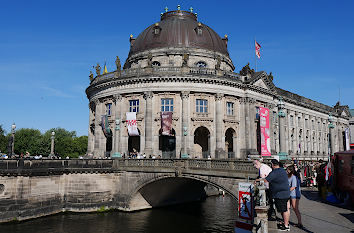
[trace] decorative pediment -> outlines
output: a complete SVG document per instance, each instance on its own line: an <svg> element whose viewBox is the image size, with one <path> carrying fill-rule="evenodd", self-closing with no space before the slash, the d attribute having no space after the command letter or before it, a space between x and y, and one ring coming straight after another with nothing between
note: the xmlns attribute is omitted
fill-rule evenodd
<svg viewBox="0 0 354 233"><path fill-rule="evenodd" d="M348 116L345 111L342 111L341 116L343 117L347 117Z"/></svg>
<svg viewBox="0 0 354 233"><path fill-rule="evenodd" d="M254 85L265 89L269 89L267 85L266 85L262 79L257 80L254 84Z"/></svg>
<svg viewBox="0 0 354 233"><path fill-rule="evenodd" d="M256 72L252 77L252 78L247 81L248 84L256 86L267 90L274 91L275 91L275 85L274 85L272 80L271 79L267 74L266 72L262 71L260 72Z"/></svg>

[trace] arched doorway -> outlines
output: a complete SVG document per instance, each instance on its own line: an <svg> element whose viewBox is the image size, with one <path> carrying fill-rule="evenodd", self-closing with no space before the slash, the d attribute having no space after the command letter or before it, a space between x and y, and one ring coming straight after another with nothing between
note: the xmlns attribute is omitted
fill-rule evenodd
<svg viewBox="0 0 354 233"><path fill-rule="evenodd" d="M200 146L201 147L201 157L206 158L210 155L209 140L210 142L210 134L209 130L205 127L201 126L196 129L194 133L194 144L196 144ZM198 158L200 155L195 154Z"/></svg>
<svg viewBox="0 0 354 233"><path fill-rule="evenodd" d="M160 129L159 134L159 150L163 151L162 152L162 158L176 158L176 134L174 129L171 129L171 135L162 135L162 129Z"/></svg>
<svg viewBox="0 0 354 233"><path fill-rule="evenodd" d="M137 136L128 136L128 150L129 154L131 152L140 152L140 131L138 128L139 135Z"/></svg>
<svg viewBox="0 0 354 233"><path fill-rule="evenodd" d="M228 157L229 158L235 158L235 151L236 143L235 141L236 137L236 133L234 129L230 128L228 128L225 133L225 150L227 151Z"/></svg>

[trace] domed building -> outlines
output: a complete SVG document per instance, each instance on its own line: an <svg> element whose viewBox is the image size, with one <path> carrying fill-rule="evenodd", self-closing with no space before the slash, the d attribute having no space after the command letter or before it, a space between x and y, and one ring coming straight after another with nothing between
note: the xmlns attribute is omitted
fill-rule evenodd
<svg viewBox="0 0 354 233"><path fill-rule="evenodd" d="M329 128L328 116L331 112L335 127L331 136L333 140L333 150L344 150L343 132L349 125L349 114L348 107L338 105L331 107L281 89L273 85L273 77L265 72L256 72L247 65L238 73L234 72L235 68L227 50L228 36L221 38L214 30L199 21L195 13L178 9L161 14L161 20L148 27L136 38L130 35L130 51L122 70L118 56L116 61L117 71L101 73L98 64L96 68L97 77L90 76L91 82L86 91L90 104L88 143L88 153L97 157L126 155L137 152L168 158L243 158L248 155L261 153L262 140L259 113L260 108L267 109L270 123L267 132L269 136L268 148L272 154L285 153L292 157L317 158L327 157ZM130 123L137 125L135 133L128 130ZM128 113L134 113L132 118L127 120Z"/></svg>

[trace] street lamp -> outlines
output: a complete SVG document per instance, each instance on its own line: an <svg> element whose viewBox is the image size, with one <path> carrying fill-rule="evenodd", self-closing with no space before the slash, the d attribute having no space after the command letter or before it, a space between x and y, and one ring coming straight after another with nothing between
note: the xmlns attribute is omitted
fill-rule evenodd
<svg viewBox="0 0 354 233"><path fill-rule="evenodd" d="M286 160L288 155L286 151L285 134L284 122L286 115L284 111L285 107L285 104L282 98L283 97L279 97L278 106L277 104L278 109L279 125L279 142L280 146L278 156L279 156L279 160Z"/></svg>
<svg viewBox="0 0 354 233"><path fill-rule="evenodd" d="M51 150L50 155L52 155L53 157L54 153L54 145L55 133L53 130L51 133Z"/></svg>
<svg viewBox="0 0 354 233"><path fill-rule="evenodd" d="M16 126L14 122L11 126L12 140L11 157L13 154L14 156L14 147L15 133Z"/></svg>

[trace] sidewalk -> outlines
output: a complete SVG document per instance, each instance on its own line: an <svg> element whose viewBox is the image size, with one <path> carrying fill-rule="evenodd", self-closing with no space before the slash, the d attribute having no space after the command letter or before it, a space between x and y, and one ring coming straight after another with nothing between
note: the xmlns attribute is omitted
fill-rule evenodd
<svg viewBox="0 0 354 233"><path fill-rule="evenodd" d="M322 202L318 196L317 188L302 188L302 196L300 200L300 211L302 215L302 221L305 228L301 230L294 225L297 224L297 219L295 213L291 209L290 224L290 232L325 233L354 233L354 210L347 207L336 205L329 204ZM281 232L277 230L276 221L270 221L269 224L269 233ZM281 219L280 213L276 216Z"/></svg>

